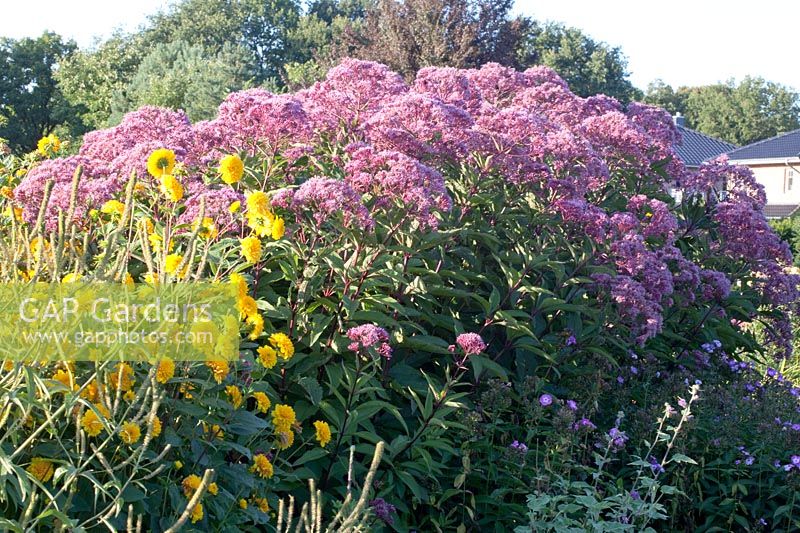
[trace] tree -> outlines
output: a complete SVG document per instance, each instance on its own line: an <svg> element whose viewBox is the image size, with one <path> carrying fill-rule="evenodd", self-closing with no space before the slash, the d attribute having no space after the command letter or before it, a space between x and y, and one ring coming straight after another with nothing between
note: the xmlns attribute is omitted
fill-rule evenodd
<svg viewBox="0 0 800 533"><path fill-rule="evenodd" d="M800 127L800 95L787 87L758 77L745 77L740 83L730 80L724 83L697 87L681 87L676 90L662 82L650 85L645 101L663 107L673 113L679 111L686 117L687 126L735 144L743 145Z"/></svg>
<svg viewBox="0 0 800 533"><path fill-rule="evenodd" d="M209 55L204 47L180 41L157 45L152 52L143 59L129 84L123 89L115 93L112 100L112 122L118 121L124 113L144 105L154 105L184 110L192 121L211 118L215 115L218 105L228 93L243 88L249 81L245 78L249 56L242 48L226 45L216 55Z"/></svg>
<svg viewBox="0 0 800 533"><path fill-rule="evenodd" d="M603 93L615 97L624 103L642 97L641 92L628 80L627 61L619 48L595 41L576 28L569 28L560 24L550 23L542 25L533 22L526 41L527 55L532 56L534 63L547 66L559 73L570 86L571 90L582 97Z"/></svg>
<svg viewBox="0 0 800 533"><path fill-rule="evenodd" d="M292 49L289 34L297 26L301 11L299 2L295 0L186 0L175 5L171 10L151 17L150 26L144 33L147 40L152 44L167 43L180 40L202 46L211 55L219 53L227 46L240 46L247 50L251 56L248 65L250 69L249 75L259 83L269 80L278 81L283 73L282 65L295 59L291 55Z"/></svg>
<svg viewBox="0 0 800 533"><path fill-rule="evenodd" d="M112 98L115 92L122 90L134 74L143 58L147 55L149 48L139 34L130 35L117 33L104 42L95 44L94 49L78 51L65 59L61 64L55 75L59 88L69 103L78 111L69 122L73 134L78 135L87 131L107 126L111 111Z"/></svg>
<svg viewBox="0 0 800 533"><path fill-rule="evenodd" d="M650 83L645 94L644 99L646 103L659 106L674 115L678 113L685 115L686 111L687 99L691 90L686 87L681 87L676 90L662 80L658 79Z"/></svg>
<svg viewBox="0 0 800 533"><path fill-rule="evenodd" d="M54 74L61 60L75 51L76 47L74 42L64 42L60 36L50 31L35 39L27 38L17 40L5 38L0 39L0 114L5 120L0 121L0 138L6 138L10 147L15 151L27 151L33 149L40 138L51 132L59 122L60 117L66 114L64 98L55 81Z"/></svg>
<svg viewBox="0 0 800 533"><path fill-rule="evenodd" d="M471 0L382 0L367 10L364 20L349 25L335 50L338 56L348 55L381 62L410 78L421 68L429 66L475 67L489 60L512 66L518 66L517 53L525 24L522 19L514 20L510 18L511 1Z"/></svg>

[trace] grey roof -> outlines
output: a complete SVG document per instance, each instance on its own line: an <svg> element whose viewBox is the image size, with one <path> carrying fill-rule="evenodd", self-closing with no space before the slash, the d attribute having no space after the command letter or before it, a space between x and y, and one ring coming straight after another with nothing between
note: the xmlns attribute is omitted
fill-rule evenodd
<svg viewBox="0 0 800 533"><path fill-rule="evenodd" d="M766 218L783 218L791 216L797 211L800 205L794 204L790 205L774 204L769 204L764 207L763 213Z"/></svg>
<svg viewBox="0 0 800 533"><path fill-rule="evenodd" d="M736 145L706 135L699 132L680 125L676 125L682 136L682 143L676 145L676 151L681 160L689 167L699 167L701 163L705 161L735 149Z"/></svg>
<svg viewBox="0 0 800 533"><path fill-rule="evenodd" d="M800 153L800 129L782 134L750 144L734 150L728 153L729 159L734 160L764 159L781 158L790 158L797 157Z"/></svg>

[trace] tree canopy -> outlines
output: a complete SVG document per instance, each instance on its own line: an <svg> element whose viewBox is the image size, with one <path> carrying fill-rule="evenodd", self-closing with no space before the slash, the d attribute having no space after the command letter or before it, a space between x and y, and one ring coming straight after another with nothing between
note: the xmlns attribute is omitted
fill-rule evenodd
<svg viewBox="0 0 800 533"><path fill-rule="evenodd" d="M512 14L512 0L316 0L306 3L299 0L183 0L152 16L138 32L115 34L83 51L52 33L36 39L0 41L0 59L6 67L0 75L0 115L8 120L0 131L15 151L29 149L38 137L56 127L74 136L111 124L123 114L145 103L184 108L194 119L208 116L229 91L252 85L278 92L309 86L344 56L379 61L408 77L425 66L475 67L492 61L521 70L540 64L555 69L580 97L604 93L625 103L641 99L685 116L689 126L740 145L798 127L798 95L789 88L756 77L699 87L673 87L656 80L644 93L630 83L626 57L621 49L596 40L578 29Z"/></svg>
<svg viewBox="0 0 800 533"><path fill-rule="evenodd" d="M54 77L54 73L61 61L75 51L76 45L72 42L65 42L58 34L47 32L35 39L27 38L17 40L5 38L0 38L0 118L0 138L7 139L10 147L16 151L31 150L39 139L50 132L69 115L65 101Z"/></svg>
<svg viewBox="0 0 800 533"><path fill-rule="evenodd" d="M724 83L698 87L681 87L676 90L661 81L650 85L645 98L647 102L661 106L673 113L679 112L686 117L687 125L702 132L739 145L746 144L785 132L800 128L800 95L788 87L756 77L745 77L740 83L730 80Z"/></svg>

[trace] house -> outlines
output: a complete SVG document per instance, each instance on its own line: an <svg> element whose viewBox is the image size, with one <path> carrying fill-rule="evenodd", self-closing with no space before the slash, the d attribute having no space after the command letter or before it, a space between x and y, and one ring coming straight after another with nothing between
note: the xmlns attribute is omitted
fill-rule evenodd
<svg viewBox="0 0 800 533"><path fill-rule="evenodd" d="M682 137L682 142L675 147L677 154L687 168L694 170L698 168L705 161L710 160L735 149L736 145L718 139L688 128L685 125L685 118L679 113L673 117L674 122Z"/></svg>
<svg viewBox="0 0 800 533"><path fill-rule="evenodd" d="M800 129L747 145L728 152L730 163L748 166L751 169L757 181L764 186L767 198L767 204L763 212L767 218L783 218L797 213L800 206Z"/></svg>
<svg viewBox="0 0 800 533"><path fill-rule="evenodd" d="M676 153L687 168L691 170L697 170L703 162L713 159L736 148L736 145L726 142L691 129L685 126L685 118L679 113L672 118L681 135L681 142L675 146ZM669 188L669 192L676 201L680 202L682 198L682 190L673 183Z"/></svg>

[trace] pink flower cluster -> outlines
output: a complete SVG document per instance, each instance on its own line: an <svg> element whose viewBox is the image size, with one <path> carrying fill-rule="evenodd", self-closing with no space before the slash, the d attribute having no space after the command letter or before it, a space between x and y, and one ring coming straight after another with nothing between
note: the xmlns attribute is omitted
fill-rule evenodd
<svg viewBox="0 0 800 533"><path fill-rule="evenodd" d="M477 355L484 351L487 347L487 345L479 334L475 333L464 333L457 336L456 343L463 351L465 355Z"/></svg>
<svg viewBox="0 0 800 533"><path fill-rule="evenodd" d="M376 351L383 357L390 360L392 356L392 350L389 344L389 338L386 330L372 324L365 324L348 329L346 335L352 342L348 346L349 350L356 352L375 346Z"/></svg>
<svg viewBox="0 0 800 533"><path fill-rule="evenodd" d="M284 179L271 204L301 224L321 225L335 219L354 230L372 230L377 223L406 224L429 232L437 229L453 204L444 178L466 168L479 177L473 193L486 193L499 182L522 195L533 194L574 239L590 238L602 251L596 260L614 274L595 276L597 286L616 307L637 340L643 342L659 333L666 306L723 302L732 285L724 272L705 269L684 254L678 240L699 234L696 223L677 219L669 207L666 188L678 184L686 193L707 199L709 221L701 234L720 241L702 261L742 260L749 268L766 304L785 306L798 300L798 277L786 272L791 259L787 248L770 229L761 211L767 198L748 170L719 159L691 173L682 165L673 148L681 136L666 111L636 102L627 106L603 94L581 99L554 71L540 66L521 72L492 63L477 69L423 68L410 85L384 65L349 58L329 71L326 79L294 94L276 95L260 88L234 93L221 104L217 118L191 125L184 113L148 107L127 115L119 126L87 134L79 156L46 162L31 171L16 191L29 222L35 218L47 179L57 181L48 211L48 228L67 204L72 170L81 163L85 175L76 216L121 192L132 171L144 178L147 155L157 147L172 148L185 169L186 207L179 220L189 224L197 215L201 199L205 199L207 215L229 228L236 226L225 208L239 196L214 180L218 157L233 152L280 161Z"/></svg>

